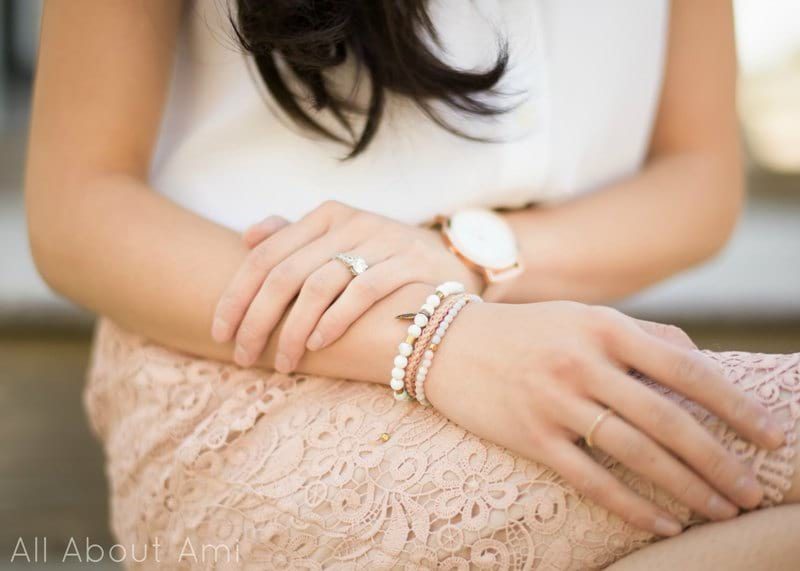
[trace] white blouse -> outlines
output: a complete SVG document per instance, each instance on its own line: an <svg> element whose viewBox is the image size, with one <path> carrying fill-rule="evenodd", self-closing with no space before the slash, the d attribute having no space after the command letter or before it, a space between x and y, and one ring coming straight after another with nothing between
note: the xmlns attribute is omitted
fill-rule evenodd
<svg viewBox="0 0 800 571"><path fill-rule="evenodd" d="M272 213L294 220L330 198L409 223L423 222L438 214L469 206L499 207L559 199L606 185L639 169L645 156L658 103L665 60L668 18L668 0L431 0L430 10L446 49L441 56L458 68L486 68L496 57L498 36L508 40L510 66L499 87L503 93L516 94L514 110L493 119L458 116L444 108L447 121L462 130L500 142L475 142L453 135L435 124L405 98L390 95L384 119L373 142L362 155L342 162L347 148L301 130L277 110L248 58L237 46L227 21L228 0L196 0L185 15L172 86L151 172L153 188L188 209L238 231Z"/></svg>

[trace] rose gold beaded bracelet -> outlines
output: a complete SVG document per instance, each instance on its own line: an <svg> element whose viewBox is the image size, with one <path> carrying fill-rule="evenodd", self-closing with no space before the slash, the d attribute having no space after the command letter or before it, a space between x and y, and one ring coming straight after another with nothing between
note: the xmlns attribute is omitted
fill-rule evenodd
<svg viewBox="0 0 800 571"><path fill-rule="evenodd" d="M416 377L418 369L424 359L430 360L433 356L427 354L430 341L449 310L464 294L456 294L447 297L443 301L435 310L425 328L420 336L416 341L413 351L408 358L408 362L405 368L404 386L406 391L412 398L416 399Z"/></svg>

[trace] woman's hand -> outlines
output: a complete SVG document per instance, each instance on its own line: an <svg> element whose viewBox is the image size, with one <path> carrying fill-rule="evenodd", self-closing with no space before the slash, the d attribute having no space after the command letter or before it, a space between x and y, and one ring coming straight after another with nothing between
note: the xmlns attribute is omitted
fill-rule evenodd
<svg viewBox="0 0 800 571"><path fill-rule="evenodd" d="M293 370L306 349L315 350L325 347L340 337L354 321L375 303L405 284L414 282L435 283L453 279L461 281L473 292L482 286L480 278L448 251L434 230L404 224L332 201L325 203L294 224L279 217L270 217L246 231L244 238L251 251L223 294L216 309L212 335L217 342L224 342L236 337L235 362L242 366L251 366L262 353L270 335L285 313L289 312L281 331L274 367L283 373ZM355 278L342 262L332 259L339 252L363 257L371 267Z"/></svg>
<svg viewBox="0 0 800 571"><path fill-rule="evenodd" d="M468 304L448 331L429 370L425 394L432 404L450 419L474 433L551 467L582 494L639 527L660 535L673 535L682 530L677 520L621 483L575 444L607 407L615 413L598 424L592 434L594 445L675 496L682 503L716 521L735 516L739 507L754 508L764 493L749 469L724 447L684 409L626 373L631 367L705 407L757 444L774 449L783 442L783 432L762 407L725 380L718 367L679 336L675 339L652 324L641 323L612 309L567 301L515 305L486 303Z"/></svg>

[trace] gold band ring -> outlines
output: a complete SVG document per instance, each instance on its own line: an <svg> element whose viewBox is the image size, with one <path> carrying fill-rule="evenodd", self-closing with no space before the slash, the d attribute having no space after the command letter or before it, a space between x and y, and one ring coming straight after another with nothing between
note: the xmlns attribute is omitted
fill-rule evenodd
<svg viewBox="0 0 800 571"><path fill-rule="evenodd" d="M592 439L594 433L603 421L610 416L615 414L613 410L609 408L606 408L597 415L594 420L587 432L584 439L589 447L592 448L594 447L594 443Z"/></svg>

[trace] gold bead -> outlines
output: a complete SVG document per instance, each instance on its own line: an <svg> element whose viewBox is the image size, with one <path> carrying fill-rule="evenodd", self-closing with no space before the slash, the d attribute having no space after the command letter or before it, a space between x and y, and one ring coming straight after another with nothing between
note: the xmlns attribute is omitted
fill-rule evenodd
<svg viewBox="0 0 800 571"><path fill-rule="evenodd" d="M409 344L413 346L414 343L416 339L417 338L411 335L408 335L406 338L405 343Z"/></svg>
<svg viewBox="0 0 800 571"><path fill-rule="evenodd" d="M386 433L382 433L379 438L382 442L387 442L390 438L390 434Z"/></svg>

